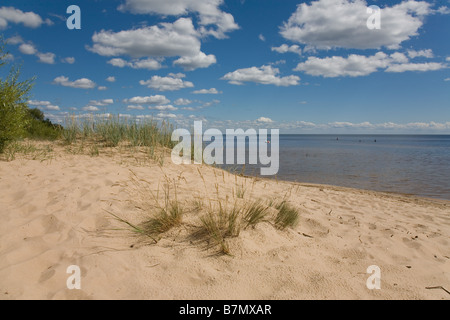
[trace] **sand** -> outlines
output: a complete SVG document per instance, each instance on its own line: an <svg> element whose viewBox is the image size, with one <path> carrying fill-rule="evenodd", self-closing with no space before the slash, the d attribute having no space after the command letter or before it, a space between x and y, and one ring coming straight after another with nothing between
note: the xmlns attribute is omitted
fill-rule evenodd
<svg viewBox="0 0 450 320"><path fill-rule="evenodd" d="M450 295L443 290L425 288L441 286L450 291L450 202L407 196L320 185L310 185L241 177L208 166L174 165L167 156L162 166L160 161L142 161L129 154L101 151L99 157L62 151L62 146L45 159L18 158L12 162L0 161L0 299L347 299L450 299ZM242 231L238 238L228 239L231 255L217 255L217 248L193 240L190 236L204 213L194 209L194 202L206 206L218 199L230 203L284 197L301 212L299 224L294 229L278 230L268 221ZM166 183L172 187L176 185L178 199L186 208L184 224L162 235L156 245L148 238L138 236L107 212L113 213L137 225L149 217L148 209L157 193L160 199ZM68 290L66 283L68 278L67 267L77 265L81 270L81 290ZM375 265L381 269L381 290L368 290L366 283L368 278L367 267ZM245 190L244 199L236 197L236 185Z"/></svg>

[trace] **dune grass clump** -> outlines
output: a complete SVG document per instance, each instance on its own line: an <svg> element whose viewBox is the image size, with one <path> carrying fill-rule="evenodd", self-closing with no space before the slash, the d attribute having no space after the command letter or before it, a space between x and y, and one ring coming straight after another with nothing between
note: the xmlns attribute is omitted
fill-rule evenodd
<svg viewBox="0 0 450 320"><path fill-rule="evenodd" d="M288 227L294 227L297 225L299 218L299 213L297 209L288 203L285 200L275 205L275 207L278 211L278 212L275 218L275 225L278 229L283 230L287 228Z"/></svg>
<svg viewBox="0 0 450 320"><path fill-rule="evenodd" d="M231 253L226 238L230 238L239 236L241 228L241 221L240 221L242 210L236 203L231 209L224 207L219 201L219 206L218 211L211 210L204 216L200 220L202 225L197 233L198 236L212 242L220 248L220 253L228 255Z"/></svg>
<svg viewBox="0 0 450 320"><path fill-rule="evenodd" d="M181 206L177 201L173 201L165 208L161 208L157 214L149 220L142 224L142 228L146 234L153 235L161 234L166 232L175 227L181 225L182 222L183 210Z"/></svg>
<svg viewBox="0 0 450 320"><path fill-rule="evenodd" d="M266 219L268 212L268 207L263 204L259 201L255 201L250 204L244 209L242 218L245 223L245 227L243 228L247 228L250 226L255 227L258 223L262 222Z"/></svg>

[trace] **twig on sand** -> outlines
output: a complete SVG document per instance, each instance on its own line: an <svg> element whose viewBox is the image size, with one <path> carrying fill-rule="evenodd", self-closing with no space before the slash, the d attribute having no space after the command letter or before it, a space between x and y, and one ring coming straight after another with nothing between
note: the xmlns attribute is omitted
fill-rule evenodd
<svg viewBox="0 0 450 320"><path fill-rule="evenodd" d="M450 291L449 291L443 287L441 286L436 286L434 287L426 287L425 289L431 290L432 289L441 289L447 293L448 294L450 294Z"/></svg>
<svg viewBox="0 0 450 320"><path fill-rule="evenodd" d="M309 235L305 233L300 233L299 231L299 234L303 235L305 237L310 238L314 238L314 237Z"/></svg>

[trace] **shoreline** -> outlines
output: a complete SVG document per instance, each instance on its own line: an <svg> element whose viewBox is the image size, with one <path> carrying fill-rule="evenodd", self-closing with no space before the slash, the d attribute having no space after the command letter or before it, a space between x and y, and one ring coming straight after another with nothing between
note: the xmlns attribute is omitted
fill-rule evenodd
<svg viewBox="0 0 450 320"><path fill-rule="evenodd" d="M338 191L350 191L367 193L382 194L387 196L398 197L404 197L409 198L412 200L421 200L431 202L435 202L439 204L448 204L450 207L450 200L439 198L427 197L418 195L392 191L382 191L367 189L361 189L359 188L342 186L317 183L303 182L295 181L273 178L269 178L261 176L257 176L243 175L235 173L236 175L244 177L250 179L256 178L261 180L266 179L269 181L275 181L289 183L299 185L305 187L334 189ZM224 170L228 172L226 169L216 168L219 169Z"/></svg>

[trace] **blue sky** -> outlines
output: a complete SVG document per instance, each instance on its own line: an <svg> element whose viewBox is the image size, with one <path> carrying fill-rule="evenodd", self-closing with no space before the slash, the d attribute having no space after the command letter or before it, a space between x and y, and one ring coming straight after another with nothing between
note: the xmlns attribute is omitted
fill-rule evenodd
<svg viewBox="0 0 450 320"><path fill-rule="evenodd" d="M207 127L230 128L277 128L286 133L450 133L450 2L446 0L436 1L404 1L320 0L303 2L298 0L134 0L61 1L3 0L0 6L0 32L9 43L10 61L23 65L23 78L37 76L30 105L41 108L53 121L63 121L68 115L113 114L142 118L169 119L179 127L191 127L194 120L204 120ZM66 25L68 5L77 4L81 10L81 30L69 30ZM380 6L380 29L369 29L367 6Z"/></svg>

